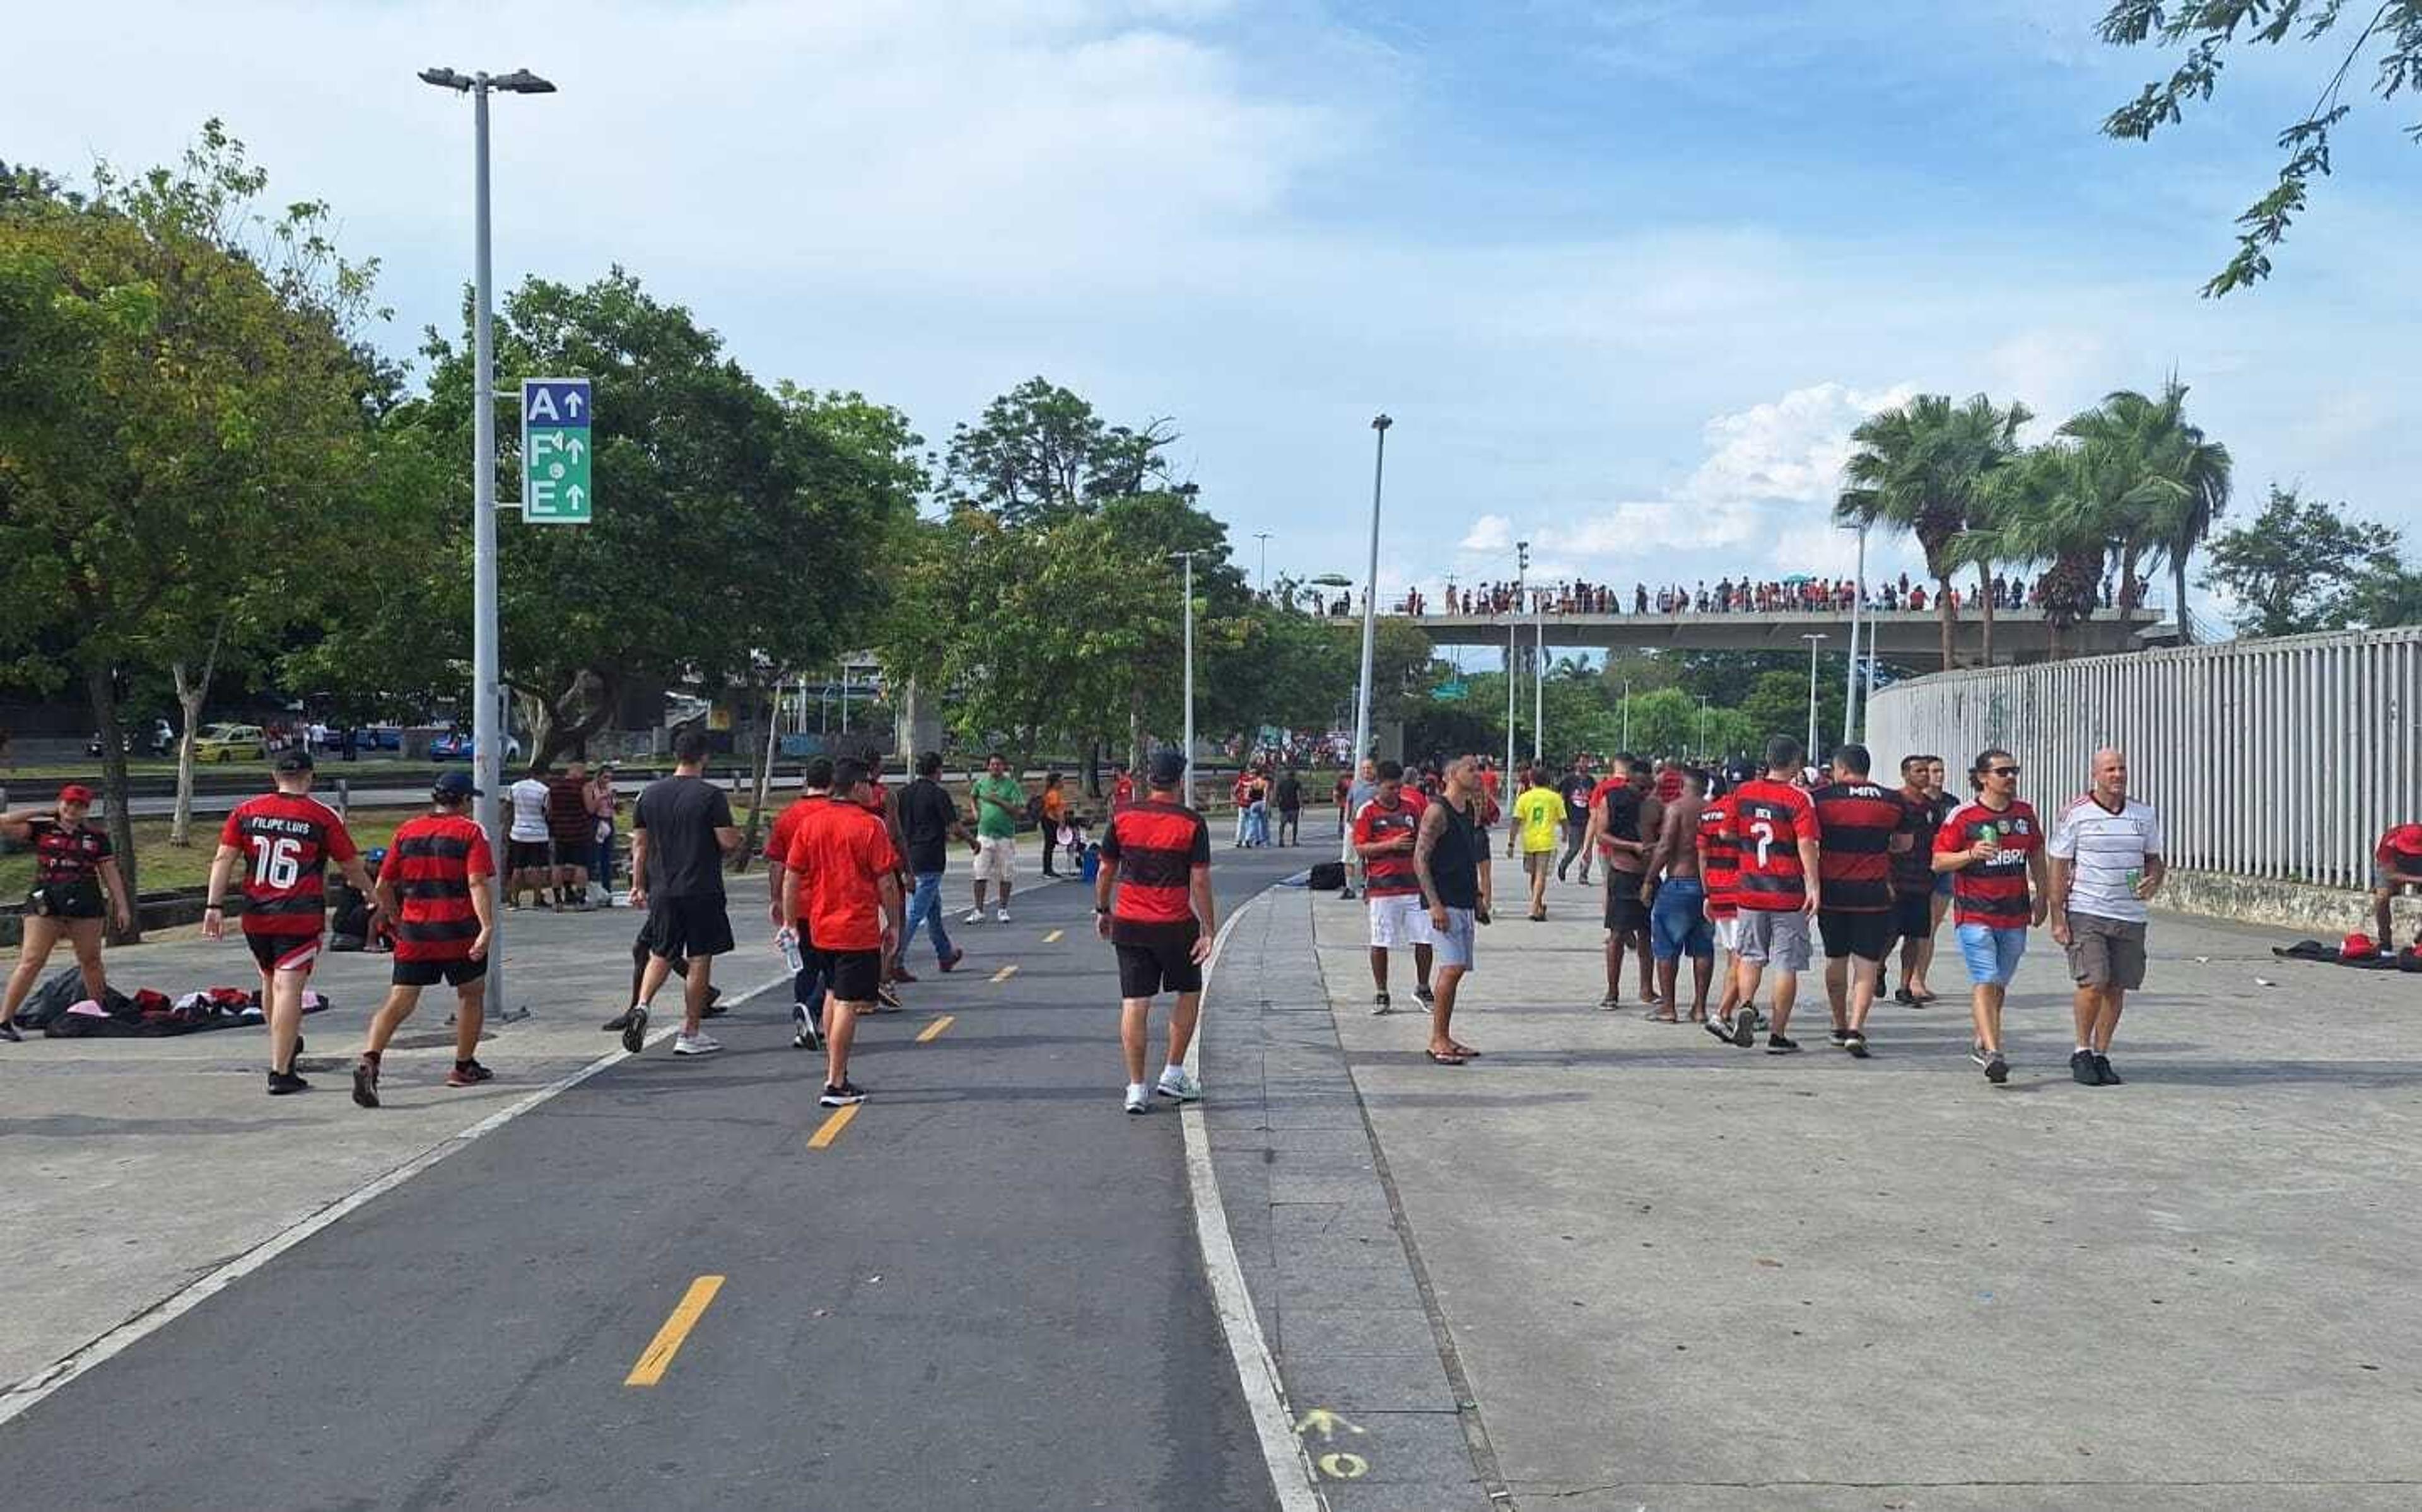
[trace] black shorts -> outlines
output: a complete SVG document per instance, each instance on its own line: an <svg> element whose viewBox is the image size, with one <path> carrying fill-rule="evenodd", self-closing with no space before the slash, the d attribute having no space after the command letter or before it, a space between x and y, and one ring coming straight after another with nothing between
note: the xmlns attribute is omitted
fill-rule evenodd
<svg viewBox="0 0 2422 1512"><path fill-rule="evenodd" d="M1933 896L1930 890L1911 896L1906 895L1895 897L1892 916L1894 928L1901 938L1911 940L1931 938L1935 927L1932 915Z"/></svg>
<svg viewBox="0 0 2422 1512"><path fill-rule="evenodd" d="M1818 920L1826 959L1835 959L1852 957L1879 961L1884 959L1897 936L1893 914L1887 911L1851 912L1819 909Z"/></svg>
<svg viewBox="0 0 2422 1512"><path fill-rule="evenodd" d="M875 1002L882 976L883 956L879 948L872 950L817 952L814 959L822 964L825 984L835 1001L857 1005Z"/></svg>
<svg viewBox="0 0 2422 1512"><path fill-rule="evenodd" d="M544 870L553 865L550 843L546 841L527 841L508 839L507 867L512 871Z"/></svg>
<svg viewBox="0 0 2422 1512"><path fill-rule="evenodd" d="M392 964L392 981L394 985L425 988L442 982L449 986L459 987L483 978L487 969L487 961L461 959L449 960L413 960L396 959Z"/></svg>
<svg viewBox="0 0 2422 1512"><path fill-rule="evenodd" d="M307 935L279 935L259 934L245 931L244 938L259 966L265 972L300 971L307 974L315 962L321 948L321 935L316 931Z"/></svg>
<svg viewBox="0 0 2422 1512"><path fill-rule="evenodd" d="M553 865L558 867L587 869L595 860L596 842L589 837L570 838L558 836L552 841Z"/></svg>
<svg viewBox="0 0 2422 1512"><path fill-rule="evenodd" d="M1644 879L1639 873L1609 871L1604 915L1604 928L1627 935L1647 930L1649 925L1649 906L1640 900L1640 893Z"/></svg>
<svg viewBox="0 0 2422 1512"><path fill-rule="evenodd" d="M1184 994L1201 991L1203 983L1203 968L1190 955L1200 930L1189 930L1182 936L1173 932L1164 940L1139 943L1114 942L1123 999L1147 999L1165 991Z"/></svg>
<svg viewBox="0 0 2422 1512"><path fill-rule="evenodd" d="M99 883L89 881L48 884L36 887L28 895L24 911L33 916L67 919L99 919L105 916L105 900Z"/></svg>
<svg viewBox="0 0 2422 1512"><path fill-rule="evenodd" d="M731 952L734 946L724 897L723 896L652 897L643 938L651 955L668 958L708 958Z"/></svg>

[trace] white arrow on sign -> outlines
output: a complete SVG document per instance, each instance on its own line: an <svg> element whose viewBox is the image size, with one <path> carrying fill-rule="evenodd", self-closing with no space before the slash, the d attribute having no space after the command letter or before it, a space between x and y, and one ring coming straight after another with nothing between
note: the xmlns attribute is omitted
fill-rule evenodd
<svg viewBox="0 0 2422 1512"><path fill-rule="evenodd" d="M568 454L573 460L576 462L585 449L584 444L575 436L558 439L559 448Z"/></svg>
<svg viewBox="0 0 2422 1512"><path fill-rule="evenodd" d="M570 487L566 491L566 497L570 505L575 509L580 507L585 496L583 490L575 484Z"/></svg>
<svg viewBox="0 0 2422 1512"><path fill-rule="evenodd" d="M576 389L567 390L564 398L564 408L569 414L577 416L585 404L580 391Z"/></svg>

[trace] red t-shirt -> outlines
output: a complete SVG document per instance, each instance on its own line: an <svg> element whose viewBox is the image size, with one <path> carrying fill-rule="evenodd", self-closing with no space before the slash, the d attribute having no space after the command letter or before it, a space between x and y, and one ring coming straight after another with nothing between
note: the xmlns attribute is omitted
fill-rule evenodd
<svg viewBox="0 0 2422 1512"><path fill-rule="evenodd" d="M492 851L483 832L474 820L460 815L428 815L406 822L398 829L381 867L380 881L392 884L400 896L400 912L394 929L395 956L398 960L458 961L466 959L480 930L472 897L473 886L495 872Z"/></svg>
<svg viewBox="0 0 2422 1512"><path fill-rule="evenodd" d="M325 902L323 878L326 863L352 861L359 852L340 818L331 808L307 796L275 792L249 799L230 812L220 833L220 843L244 850L241 886L246 902L240 923L245 934L300 938L317 936L322 927Z"/></svg>
<svg viewBox="0 0 2422 1512"><path fill-rule="evenodd" d="M1697 836L1703 882L1711 918L1720 919L1734 917L1738 912L1735 896L1738 886L1740 851L1738 842L1727 834L1733 822L1732 800L1730 795L1708 801L1699 816Z"/></svg>
<svg viewBox="0 0 2422 1512"><path fill-rule="evenodd" d="M2374 850L2375 863L2383 870L2392 869L2405 873L2422 873L2422 824L2409 823L2393 827L2382 836Z"/></svg>
<svg viewBox="0 0 2422 1512"><path fill-rule="evenodd" d="M2000 813L1973 801L1953 811L1933 842L1936 853L1965 851L1978 842L1987 824L1998 825L2000 850L1991 859L1974 862L1953 873L1955 924L1977 924L1998 928L2026 928L2033 923L2027 855L2041 849L2043 837L2036 812L2024 801L2016 801Z"/></svg>
<svg viewBox="0 0 2422 1512"><path fill-rule="evenodd" d="M1358 847L1384 843L1416 833L1426 801L1415 788L1400 787L1395 807L1385 807L1379 798L1371 799L1354 819L1352 841ZM1420 887L1409 849L1365 860L1366 896L1383 896L1420 893Z"/></svg>
<svg viewBox="0 0 2422 1512"><path fill-rule="evenodd" d="M1884 912L1892 906L1891 842L1905 825L1907 807L1896 794L1869 781L1828 783L1810 795L1821 826L1823 841L1820 856L1821 902L1828 912Z"/></svg>
<svg viewBox="0 0 2422 1512"><path fill-rule="evenodd" d="M1797 845L1803 838L1821 838L1822 831L1816 810L1805 790L1767 778L1755 778L1743 783L1729 795L1735 812L1730 833L1740 849L1736 902L1740 909L1758 912L1785 912L1804 907L1807 890Z"/></svg>
<svg viewBox="0 0 2422 1512"><path fill-rule="evenodd" d="M880 950L883 922L880 879L897 870L899 860L884 821L863 806L847 801L828 799L808 803L808 811L796 824L786 866L798 875L792 883L800 890L799 919L818 949L834 953Z"/></svg>
<svg viewBox="0 0 2422 1512"><path fill-rule="evenodd" d="M778 817L771 830L763 852L763 860L786 866L799 824L809 811L827 801L826 793L800 796L787 805Z"/></svg>
<svg viewBox="0 0 2422 1512"><path fill-rule="evenodd" d="M1111 927L1112 942L1140 944L1190 940L1199 927L1190 901L1190 878L1195 867L1207 867L1211 860L1209 827L1199 814L1174 803L1150 800L1124 808L1112 817L1099 844L1102 859L1118 865Z"/></svg>

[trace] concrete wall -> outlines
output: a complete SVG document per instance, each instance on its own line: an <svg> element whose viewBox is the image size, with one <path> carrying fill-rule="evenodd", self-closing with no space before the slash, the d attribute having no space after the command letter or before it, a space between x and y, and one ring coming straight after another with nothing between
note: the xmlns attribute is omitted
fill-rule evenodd
<svg viewBox="0 0 2422 1512"><path fill-rule="evenodd" d="M2173 871L2164 884L2159 906L2183 912L2288 929L2336 945L2350 932L2375 933L2368 891L2196 871ZM2392 905L2393 938L2398 942L2412 942L2422 929L2422 899L2398 898Z"/></svg>

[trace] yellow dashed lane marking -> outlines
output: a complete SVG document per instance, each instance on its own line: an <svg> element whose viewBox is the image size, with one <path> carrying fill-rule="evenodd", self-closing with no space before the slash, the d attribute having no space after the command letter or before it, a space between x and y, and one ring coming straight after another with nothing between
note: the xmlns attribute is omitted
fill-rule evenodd
<svg viewBox="0 0 2422 1512"><path fill-rule="evenodd" d="M989 980L996 984L1005 982L1018 971L1018 965L1011 964L1002 967L993 974Z"/></svg>
<svg viewBox="0 0 2422 1512"><path fill-rule="evenodd" d="M1046 933L1043 938L1043 943L1057 943L1063 938L1064 930L1056 928Z"/></svg>
<svg viewBox="0 0 2422 1512"><path fill-rule="evenodd" d="M830 1114L808 1141L810 1149L822 1149L829 1147L857 1115L862 1104L852 1104L839 1109Z"/></svg>
<svg viewBox="0 0 2422 1512"><path fill-rule="evenodd" d="M936 1020L916 1036L917 1043L929 1043L948 1030L954 1021L954 1015L944 1015Z"/></svg>
<svg viewBox="0 0 2422 1512"><path fill-rule="evenodd" d="M659 1382L697 1322L720 1289L726 1278L720 1275L702 1275L694 1281L636 1363L624 1381L625 1386L653 1386Z"/></svg>

